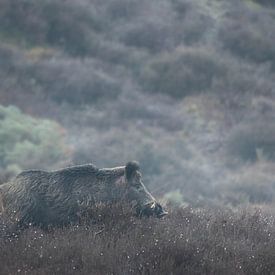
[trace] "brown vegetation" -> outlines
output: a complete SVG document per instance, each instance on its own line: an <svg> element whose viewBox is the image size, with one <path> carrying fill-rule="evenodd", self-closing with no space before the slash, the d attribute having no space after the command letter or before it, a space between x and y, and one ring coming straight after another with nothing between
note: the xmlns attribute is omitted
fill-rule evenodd
<svg viewBox="0 0 275 275"><path fill-rule="evenodd" d="M49 232L44 232L36 228L30 228L13 237L5 237L5 228L1 219L0 255L1 263L0 270L1 274L29 273L28 274L187 274L273 274L275 267L274 247L275 243L274 218L269 214L265 214L258 210L241 210L236 213L229 210L210 209L206 210L195 210L191 208L181 209L170 209L170 215L161 220L150 218L138 219L131 216L129 210L117 205L110 207L99 207L91 212L94 218L91 222L77 226L55 229Z"/></svg>

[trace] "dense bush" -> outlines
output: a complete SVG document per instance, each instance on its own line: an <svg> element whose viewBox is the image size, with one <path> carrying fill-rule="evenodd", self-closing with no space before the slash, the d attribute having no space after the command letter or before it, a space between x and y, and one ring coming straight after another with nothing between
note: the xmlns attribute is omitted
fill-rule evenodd
<svg viewBox="0 0 275 275"><path fill-rule="evenodd" d="M16 50L15 48L1 43L0 46L0 52L1 64L0 71L1 73L5 71L13 71L14 69L16 60L20 59L20 55Z"/></svg>
<svg viewBox="0 0 275 275"><path fill-rule="evenodd" d="M2 218L0 222L1 227L0 243L1 247L0 254L1 261L0 272L6 274L24 273L33 274L53 274L57 273L68 274L176 274L271 274L274 270L274 247L275 243L274 218L270 215L254 210L241 210L238 214L228 210L218 210L170 209L170 215L161 220L152 218L146 219L138 219L133 217L129 211L119 206L101 208L94 212L98 218L91 224L52 230L52 232L44 232L36 228L31 228L22 232L19 236L12 238L5 237L6 228Z"/></svg>
<svg viewBox="0 0 275 275"><path fill-rule="evenodd" d="M93 34L101 28L101 23L99 19L96 15L95 11L87 1L83 1L79 4L72 1L65 1L67 2L49 0L45 1L36 1L30 0L18 2L13 0L9 1L1 0L0 25L0 31L9 39L17 40L17 42L24 42L28 45L37 44L49 44L63 48L70 53L83 55L90 51L94 42Z"/></svg>
<svg viewBox="0 0 275 275"><path fill-rule="evenodd" d="M219 60L219 56L212 52L206 49L186 48L181 47L170 53L166 53L154 59L148 63L143 71L141 76L145 83L145 88L155 93L163 93L178 98L182 98L185 96L208 91L211 86L214 79L222 77L226 74L226 68L223 63Z"/></svg>
<svg viewBox="0 0 275 275"><path fill-rule="evenodd" d="M274 28L272 13L266 11L262 11L259 7L256 11L251 8L249 8L244 4L238 3L234 11L228 15L221 26L219 37L223 44L224 49L227 49L242 58L245 58L257 62L257 63L272 62L273 66L275 61L275 51L274 47L275 39L273 34L275 29ZM239 10L236 10L237 6Z"/></svg>
<svg viewBox="0 0 275 275"><path fill-rule="evenodd" d="M153 53L170 48L175 45L175 42L177 38L175 34L175 24L174 15L170 3L166 1L140 1L140 3L136 9L135 16L128 18L128 23L126 26L124 21L117 25L115 29L118 33L119 41L128 46L144 49L149 51ZM167 18L167 20L162 20L163 16ZM150 17L146 16L150 12ZM130 7L133 5L127 5ZM116 1L119 3L120 1Z"/></svg>
<svg viewBox="0 0 275 275"><path fill-rule="evenodd" d="M43 61L34 65L29 68L29 74L35 78L36 83L42 87L44 91L44 93L54 101L61 102L68 102L74 105L91 104L97 103L99 99L113 100L120 91L121 86L119 82L106 72L102 71L99 64L92 60L86 60L84 61L72 59L65 59L59 58L55 62L47 61Z"/></svg>
<svg viewBox="0 0 275 275"><path fill-rule="evenodd" d="M138 3L130 0L113 0L108 2L108 4L104 3L106 11L106 15L114 20L118 20L119 21L125 19L131 20L131 18L134 18L139 12L145 1L143 0L139 1Z"/></svg>
<svg viewBox="0 0 275 275"><path fill-rule="evenodd" d="M162 51L174 49L174 48L183 44L192 45L204 39L207 32L213 25L211 17L201 10L195 3L188 0L178 1L140 1L138 5L130 4L129 1L115 1L117 9L125 2L124 8L120 8L120 12L129 17L121 16L116 22L115 29L118 33L119 41L126 45L147 50L152 54ZM127 22L127 26L123 26L124 22ZM130 18L131 11L133 15Z"/></svg>
<svg viewBox="0 0 275 275"><path fill-rule="evenodd" d="M212 14L205 12L205 9L201 9L199 4L195 1L185 0L173 0L171 2L173 7L175 19L173 23L173 29L170 30L174 35L174 39L178 42L173 44L180 45L184 44L189 45L195 45L203 43L204 44L207 38L212 31L215 26L214 23L215 21Z"/></svg>
<svg viewBox="0 0 275 275"><path fill-rule="evenodd" d="M98 103L98 100L103 99L108 101L115 98L123 88L121 83L116 79L115 74L118 74L122 70L118 68L116 73L110 73L109 70L104 70L104 64L93 59L86 59L84 60L65 57L47 48L33 48L25 53L20 51L16 51L3 46L0 49L0 54L5 65L0 70L0 76L3 80L0 86L1 91L0 96L4 103L14 103L20 106L21 103L25 108L26 103L23 98L27 99L29 103L43 100L44 102L48 100L54 103L60 103L65 102L74 105L91 104ZM35 105L33 109L35 112Z"/></svg>
<svg viewBox="0 0 275 275"><path fill-rule="evenodd" d="M70 150L68 146L65 142L64 129L56 123L48 120L36 119L24 114L20 112L20 110L13 106L7 107L0 106L0 167L7 173L14 175L23 169L38 168L46 167L51 168L55 167L63 161L70 157Z"/></svg>
<svg viewBox="0 0 275 275"><path fill-rule="evenodd" d="M228 137L227 145L228 151L230 155L243 161L255 161L262 157L275 161L275 125L272 119L267 119L264 121L254 121L244 122L235 127L231 132Z"/></svg>
<svg viewBox="0 0 275 275"><path fill-rule="evenodd" d="M268 7L274 7L275 4L274 1L270 0L253 0L253 2L263 5L267 6Z"/></svg>
<svg viewBox="0 0 275 275"><path fill-rule="evenodd" d="M240 167L237 173L229 173L226 182L218 187L224 203L229 204L234 206L239 205L247 205L251 204L262 205L267 205L275 203L275 188L273 172L274 170L274 163L262 160L257 163L248 166Z"/></svg>
<svg viewBox="0 0 275 275"><path fill-rule="evenodd" d="M135 47L148 49L151 51L159 51L166 48L169 44L170 37L170 32L168 28L157 23L151 24L153 23L148 23L146 24L142 22L143 23L137 24L136 24L126 31L122 40L126 45L131 46L135 46Z"/></svg>

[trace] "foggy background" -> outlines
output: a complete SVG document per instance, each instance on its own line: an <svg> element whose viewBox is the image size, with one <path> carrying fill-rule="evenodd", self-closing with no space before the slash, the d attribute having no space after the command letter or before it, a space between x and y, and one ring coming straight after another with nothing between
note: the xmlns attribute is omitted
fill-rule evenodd
<svg viewBox="0 0 275 275"><path fill-rule="evenodd" d="M99 167L121 166L130 160L138 160L141 165L145 184L156 196L180 205L187 204L198 206L209 204L234 206L250 204L259 205L273 205L275 198L275 85L275 6L273 1L217 0L141 0L137 1L125 0L21 0L0 0L0 183L6 181L24 169L57 169L62 167L90 162Z"/></svg>

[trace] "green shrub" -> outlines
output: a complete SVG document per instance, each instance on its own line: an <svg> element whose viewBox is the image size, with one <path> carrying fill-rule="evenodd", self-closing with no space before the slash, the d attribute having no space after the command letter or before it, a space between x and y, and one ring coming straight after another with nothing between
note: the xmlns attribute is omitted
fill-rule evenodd
<svg viewBox="0 0 275 275"><path fill-rule="evenodd" d="M64 130L55 122L48 120L36 119L24 114L17 108L12 106L6 107L0 106L0 166L4 172L11 174L15 174L23 169L38 168L44 168L46 169L55 167L67 158L70 158L70 148L65 143Z"/></svg>
<svg viewBox="0 0 275 275"><path fill-rule="evenodd" d="M183 196L179 189L168 192L164 195L163 199L169 203L170 204L174 206L180 206L180 207L185 205Z"/></svg>

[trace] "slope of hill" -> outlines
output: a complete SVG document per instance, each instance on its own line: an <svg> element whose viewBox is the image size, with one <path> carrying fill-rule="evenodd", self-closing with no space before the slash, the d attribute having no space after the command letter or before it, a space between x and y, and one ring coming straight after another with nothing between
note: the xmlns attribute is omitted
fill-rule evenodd
<svg viewBox="0 0 275 275"><path fill-rule="evenodd" d="M130 159L140 160L146 180L152 191L163 197L168 192L179 192L185 202L197 205L208 203L214 204L273 203L274 199L273 175L275 142L274 135L274 70L275 58L274 43L275 37L274 10L272 1L217 1L163 0L134 2L127 0L97 1L66 1L2 0L0 12L0 105L16 105L25 113L35 117L55 120L67 130L67 145L74 148L70 163L94 162L97 166L111 166L120 165ZM267 199L263 190L269 190Z"/></svg>

